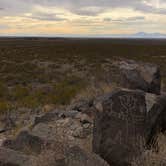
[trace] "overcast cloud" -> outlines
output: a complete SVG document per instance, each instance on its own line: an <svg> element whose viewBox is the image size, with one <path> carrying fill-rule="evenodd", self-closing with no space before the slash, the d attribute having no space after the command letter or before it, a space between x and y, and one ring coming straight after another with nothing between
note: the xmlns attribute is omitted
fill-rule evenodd
<svg viewBox="0 0 166 166"><path fill-rule="evenodd" d="M165 3L164 0L1 0L0 3L0 9L5 9L2 11L6 14L13 13L18 13L27 12L35 6L37 5L44 6L52 6L64 8L71 11L71 12L82 15L90 15L91 12L92 14L93 15L102 12L107 9L110 8L130 8L144 12L155 13L166 14L166 6L163 8L164 5L166 5L166 1Z"/></svg>
<svg viewBox="0 0 166 166"><path fill-rule="evenodd" d="M61 26L71 26L71 33L89 33L90 31L84 28L79 30L75 25L83 25L81 21L84 20L86 25L86 21L88 21L89 26L93 26L97 24L101 26L106 26L106 30L110 29L110 33L118 33L113 27L118 27L118 22L123 23L125 21L124 30L122 26L119 30L119 33L128 33L130 28L125 26L128 21L130 26L132 21L133 23L131 32L139 31L138 27L135 29L133 28L137 26L134 22L142 22L141 27L147 31L151 23L153 26L148 30L152 32L156 29L157 32L165 32L163 28L165 24L164 17L166 17L166 0L0 0L0 15L1 19L0 23L8 27L12 27L7 31L10 33L17 33L17 28L20 24L19 21L24 21L24 24L21 24L22 26L29 27L30 24L33 24L33 27L40 25L43 23L49 25L51 28L51 33L66 33L70 33L70 31L61 27L62 31L60 29L60 25L54 24L57 22L61 22ZM3 27L3 32L1 29L1 33L6 33ZM41 28L41 32L47 30ZM34 33L39 28L34 29ZM15 22L15 26L11 23ZM31 33L28 29L27 33ZM105 33L103 29L101 33Z"/></svg>

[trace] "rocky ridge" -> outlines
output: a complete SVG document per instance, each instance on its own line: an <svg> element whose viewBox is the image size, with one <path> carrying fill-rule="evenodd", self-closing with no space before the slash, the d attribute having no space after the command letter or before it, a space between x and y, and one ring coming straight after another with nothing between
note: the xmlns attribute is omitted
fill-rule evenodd
<svg viewBox="0 0 166 166"><path fill-rule="evenodd" d="M18 122L18 116L16 115L4 117L1 117L0 133L0 165L5 166L15 165L16 166L44 165L65 166L105 166L109 165L114 166L130 165L132 159L136 157L142 153L143 149L139 148L142 146L147 146L155 141L155 137L157 133L166 129L165 113L166 107L166 95L160 95L161 80L159 68L154 65L142 63L137 63L133 61L117 62L120 72L120 85L121 87L114 91L89 101L85 99L70 105L64 110L51 109L53 110L41 114L39 110L35 110L35 114L30 112L32 111L24 110L26 113L22 115L22 120ZM5 133L11 128L18 125L20 123L24 125L15 136L9 138L5 138ZM42 160L49 161L46 163Z"/></svg>

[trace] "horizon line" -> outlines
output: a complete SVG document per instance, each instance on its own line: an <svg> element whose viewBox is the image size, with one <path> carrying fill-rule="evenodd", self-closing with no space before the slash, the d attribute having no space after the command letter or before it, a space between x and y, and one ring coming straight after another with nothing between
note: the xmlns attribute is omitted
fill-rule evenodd
<svg viewBox="0 0 166 166"><path fill-rule="evenodd" d="M0 38L87 38L94 39L92 38L96 39L94 38L110 39L166 39L166 36L73 36L63 35L58 36L42 35L0 35Z"/></svg>
<svg viewBox="0 0 166 166"><path fill-rule="evenodd" d="M124 34L24 34L20 33L19 35L19 33L13 34L0 34L0 37L35 37L52 38L160 38L158 39L165 38L166 40L166 34L164 33L155 32L151 33L141 32L136 32L138 33Z"/></svg>

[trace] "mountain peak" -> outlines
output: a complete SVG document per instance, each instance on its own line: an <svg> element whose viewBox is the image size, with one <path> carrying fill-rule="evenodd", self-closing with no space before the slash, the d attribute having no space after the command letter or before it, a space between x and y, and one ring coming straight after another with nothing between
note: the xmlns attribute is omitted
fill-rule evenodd
<svg viewBox="0 0 166 166"><path fill-rule="evenodd" d="M149 33L143 32L139 32L137 33L132 35L132 37L139 37L142 38L140 37L153 38L166 38L166 34L158 33Z"/></svg>

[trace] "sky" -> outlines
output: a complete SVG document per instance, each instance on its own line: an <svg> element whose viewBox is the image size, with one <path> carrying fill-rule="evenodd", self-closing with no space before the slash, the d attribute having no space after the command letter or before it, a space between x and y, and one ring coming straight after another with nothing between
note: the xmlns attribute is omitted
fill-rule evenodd
<svg viewBox="0 0 166 166"><path fill-rule="evenodd" d="M78 35L94 35L117 34L132 34L140 32L153 33L159 33L166 34L166 0L0 0L0 35Z"/></svg>

